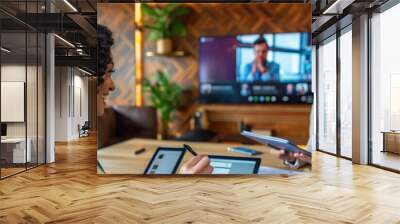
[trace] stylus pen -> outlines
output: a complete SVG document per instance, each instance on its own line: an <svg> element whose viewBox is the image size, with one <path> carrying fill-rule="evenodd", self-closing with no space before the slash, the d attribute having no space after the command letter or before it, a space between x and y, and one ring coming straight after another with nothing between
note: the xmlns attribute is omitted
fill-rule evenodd
<svg viewBox="0 0 400 224"><path fill-rule="evenodd" d="M197 156L198 155L189 145L185 144L183 144L183 147L190 152L193 156Z"/></svg>

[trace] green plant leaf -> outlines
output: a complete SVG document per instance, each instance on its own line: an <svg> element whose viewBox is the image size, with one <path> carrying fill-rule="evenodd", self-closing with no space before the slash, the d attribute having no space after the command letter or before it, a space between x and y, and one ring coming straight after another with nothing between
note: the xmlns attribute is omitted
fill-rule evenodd
<svg viewBox="0 0 400 224"><path fill-rule="evenodd" d="M177 8L173 11L171 13L171 17L175 17L184 16L190 13L190 10L188 8L184 7L179 7Z"/></svg>
<svg viewBox="0 0 400 224"><path fill-rule="evenodd" d="M171 26L171 36L178 37L185 36L187 34L187 30L185 24L184 26L183 22L179 21L175 21Z"/></svg>
<svg viewBox="0 0 400 224"><path fill-rule="evenodd" d="M157 12L150 6L147 4L142 4L141 9L142 7L142 12L146 15L151 16L149 17L157 18L159 16Z"/></svg>
<svg viewBox="0 0 400 224"><path fill-rule="evenodd" d="M148 34L148 39L152 41L154 41L162 38L163 36L162 32L157 30L151 30Z"/></svg>
<svg viewBox="0 0 400 224"><path fill-rule="evenodd" d="M160 17L167 15L166 14L162 8L156 7L155 6L154 10L159 18Z"/></svg>
<svg viewBox="0 0 400 224"><path fill-rule="evenodd" d="M166 5L163 9L165 12L165 13L169 14L175 10L178 6L178 4L176 3L170 3Z"/></svg>
<svg viewBox="0 0 400 224"><path fill-rule="evenodd" d="M155 75L157 78L155 83L152 83L147 79L144 80L145 91L150 94L150 100L153 105L160 113L162 122L166 124L170 121L172 112L179 104L179 97L181 93L182 88L177 84L172 82L169 76L165 71L159 70Z"/></svg>

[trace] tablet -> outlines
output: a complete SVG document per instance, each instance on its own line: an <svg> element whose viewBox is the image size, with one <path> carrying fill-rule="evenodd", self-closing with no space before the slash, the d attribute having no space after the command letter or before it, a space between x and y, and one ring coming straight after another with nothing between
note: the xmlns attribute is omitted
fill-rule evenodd
<svg viewBox="0 0 400 224"><path fill-rule="evenodd" d="M175 174L176 171L184 155L186 150L183 148L167 148L159 147L153 155L145 170L144 174L152 175L153 174Z"/></svg>
<svg viewBox="0 0 400 224"><path fill-rule="evenodd" d="M312 156L312 153L306 150L302 149L296 145L285 139L274 137L257 134L252 132L244 131L241 134L251 139L263 144L270 146L278 150L284 149L283 150L295 153L302 153L310 157Z"/></svg>
<svg viewBox="0 0 400 224"><path fill-rule="evenodd" d="M244 157L219 156L217 155L209 155L210 163L210 164L213 168L212 174L257 174L260 166L261 160L260 158Z"/></svg>

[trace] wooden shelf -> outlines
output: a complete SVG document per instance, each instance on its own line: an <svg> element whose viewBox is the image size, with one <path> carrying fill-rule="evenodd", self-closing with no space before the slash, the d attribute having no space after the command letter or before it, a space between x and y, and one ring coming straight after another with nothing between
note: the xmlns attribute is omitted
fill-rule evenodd
<svg viewBox="0 0 400 224"><path fill-rule="evenodd" d="M185 52L181 51L175 51L168 54L159 54L155 52L151 51L149 51L144 54L148 57L182 57L186 56Z"/></svg>

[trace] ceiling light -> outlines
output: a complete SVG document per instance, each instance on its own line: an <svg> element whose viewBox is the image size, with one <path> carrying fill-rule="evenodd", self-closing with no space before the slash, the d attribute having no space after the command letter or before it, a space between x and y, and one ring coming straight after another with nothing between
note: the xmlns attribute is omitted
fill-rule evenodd
<svg viewBox="0 0 400 224"><path fill-rule="evenodd" d="M6 48L2 47L0 48L2 52L3 51L7 53L10 53L12 51Z"/></svg>
<svg viewBox="0 0 400 224"><path fill-rule="evenodd" d="M79 70L84 73L90 76L93 75L93 74L85 70L78 67L78 71Z"/></svg>
<svg viewBox="0 0 400 224"><path fill-rule="evenodd" d="M327 14L342 14L344 9L346 8L354 2L356 0L337 0L325 10L324 11L322 14L326 15Z"/></svg>
<svg viewBox="0 0 400 224"><path fill-rule="evenodd" d="M74 45L70 42L60 36L56 34L53 35L62 41L66 44L73 48L75 48L75 45Z"/></svg>
<svg viewBox="0 0 400 224"><path fill-rule="evenodd" d="M74 12L78 12L78 10L67 0L63 0L65 4L67 4Z"/></svg>

